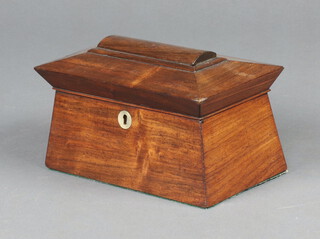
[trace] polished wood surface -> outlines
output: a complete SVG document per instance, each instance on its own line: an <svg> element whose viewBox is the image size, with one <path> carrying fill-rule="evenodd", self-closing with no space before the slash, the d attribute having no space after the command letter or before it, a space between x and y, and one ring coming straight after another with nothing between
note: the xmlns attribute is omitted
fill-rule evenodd
<svg viewBox="0 0 320 239"><path fill-rule="evenodd" d="M147 57L159 59L172 62L176 62L181 64L185 64L194 66L202 62L216 57L216 53L209 51L199 50L183 47L166 44L155 42L148 41L126 37L118 36L110 36L103 39L98 45L99 48L101 48L139 55Z"/></svg>
<svg viewBox="0 0 320 239"><path fill-rule="evenodd" d="M195 101L189 100L197 97L197 90L193 76L190 72L184 71L177 71L171 68L131 61L88 53L85 53L42 66L35 68L53 87L87 94L150 107L184 114L195 115L199 114L199 104Z"/></svg>
<svg viewBox="0 0 320 239"><path fill-rule="evenodd" d="M238 193L262 182L286 170L286 165L270 106L267 93L270 87L281 72L283 67L218 56L214 52L198 50L118 36L111 36L102 40L97 47L56 61L35 67L36 71L57 90L46 159L46 165L50 168L64 172L85 177L205 208L216 204ZM124 110L130 113L131 128L119 127L118 114Z"/></svg>
<svg viewBox="0 0 320 239"><path fill-rule="evenodd" d="M270 108L268 99L266 94L248 100L240 104L205 118L190 118L178 115L174 115L145 108L143 109L123 103L105 101L58 91L56 95L55 103L46 161L48 167L57 170L144 192L201 207L209 207L231 196L286 170L286 166ZM120 127L117 120L118 113L123 110L127 110L132 116L132 127L126 130Z"/></svg>
<svg viewBox="0 0 320 239"><path fill-rule="evenodd" d="M205 51L197 50L128 38L112 36L106 38L99 43L99 47L91 49L87 52L75 55L36 67L36 71L46 79L53 87L116 100L147 107L198 117L202 117L234 104L247 98L268 90L283 69L283 67L279 66L234 60L222 57L217 57L213 54Z"/></svg>
<svg viewBox="0 0 320 239"><path fill-rule="evenodd" d="M135 107L92 99L86 97L57 92L56 97L46 161L46 165L50 168L61 171L144 192L198 206L205 207L201 150L201 138L199 121L152 111ZM125 130L120 127L117 119L118 113L124 109L132 115L132 125L129 129Z"/></svg>
<svg viewBox="0 0 320 239"><path fill-rule="evenodd" d="M121 58L128 60L132 60L155 65L177 69L192 72L200 70L207 67L212 66L226 60L226 58L219 57L211 58L205 61L198 63L195 65L183 63L175 61L169 61L157 58L150 57L146 57L141 55L132 54L124 52L111 50L110 49L98 48L99 47L88 50L89 53L93 53L112 57Z"/></svg>
<svg viewBox="0 0 320 239"><path fill-rule="evenodd" d="M204 147L206 192L208 206L213 205L242 191L285 171L287 168L269 102L268 95L263 95L215 115L204 120L202 130Z"/></svg>

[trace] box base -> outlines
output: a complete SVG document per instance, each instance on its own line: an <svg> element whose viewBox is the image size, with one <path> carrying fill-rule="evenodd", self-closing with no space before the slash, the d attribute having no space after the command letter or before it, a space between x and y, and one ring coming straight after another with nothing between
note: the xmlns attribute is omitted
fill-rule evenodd
<svg viewBox="0 0 320 239"><path fill-rule="evenodd" d="M70 93L57 92L55 102L46 160L47 167L66 173L84 177L196 206L207 208L278 175L287 169L274 121L268 98L266 94L258 96L240 104L204 118L192 118L179 115L156 111L105 99L95 99ZM118 121L118 113L124 110L128 111L132 117L132 126L127 130L120 127Z"/></svg>
<svg viewBox="0 0 320 239"><path fill-rule="evenodd" d="M116 187L123 189L129 190L140 193L150 196L156 197L179 203L190 206L193 206L197 208L205 209L209 209L214 207L222 203L247 191L266 183L279 177L289 172L287 170L272 177L247 189L236 194L228 198L227 198L220 202L216 204L212 205L208 207L203 207L187 203L178 201L173 199L171 199L164 197L159 196L152 194L147 193L142 191L135 190L130 188L124 187L117 185L104 182L88 178L82 176L64 172L57 170L49 168L52 171L60 173L65 174L72 176L81 178L87 180L91 180L95 182L104 184Z"/></svg>

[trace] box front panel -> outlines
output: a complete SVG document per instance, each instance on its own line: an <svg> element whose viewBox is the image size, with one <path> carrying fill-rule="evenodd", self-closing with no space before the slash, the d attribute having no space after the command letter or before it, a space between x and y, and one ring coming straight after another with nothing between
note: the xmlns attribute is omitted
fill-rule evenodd
<svg viewBox="0 0 320 239"><path fill-rule="evenodd" d="M199 121L182 117L112 102L103 101L57 91L46 160L46 164L49 168L121 186L175 200L200 206L204 206L203 166L202 161L200 128ZM132 118L132 126L128 129L121 128L118 121L119 111L128 111Z"/></svg>

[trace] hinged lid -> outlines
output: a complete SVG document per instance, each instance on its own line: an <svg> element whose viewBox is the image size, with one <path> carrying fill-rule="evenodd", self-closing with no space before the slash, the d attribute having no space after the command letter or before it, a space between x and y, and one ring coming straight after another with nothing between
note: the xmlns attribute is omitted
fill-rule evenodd
<svg viewBox="0 0 320 239"><path fill-rule="evenodd" d="M186 48L117 36L109 36L102 40L96 48L91 49L84 53L71 56L49 63L35 67L35 70L55 88L77 92L112 99L133 104L194 116L201 117L260 93L268 90L283 69L283 67L279 66L234 60L230 58L217 56L214 52Z"/></svg>

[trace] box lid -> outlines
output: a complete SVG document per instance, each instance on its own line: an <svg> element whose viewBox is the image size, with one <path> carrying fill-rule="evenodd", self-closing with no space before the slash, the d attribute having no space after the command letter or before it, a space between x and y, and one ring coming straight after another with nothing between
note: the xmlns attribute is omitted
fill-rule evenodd
<svg viewBox="0 0 320 239"><path fill-rule="evenodd" d="M283 69L281 66L257 63L228 57L219 56L211 51L198 50L118 36L110 36L103 39L96 48L74 55L35 67L36 71L55 88L96 96L153 108L192 116L201 117L268 90Z"/></svg>

